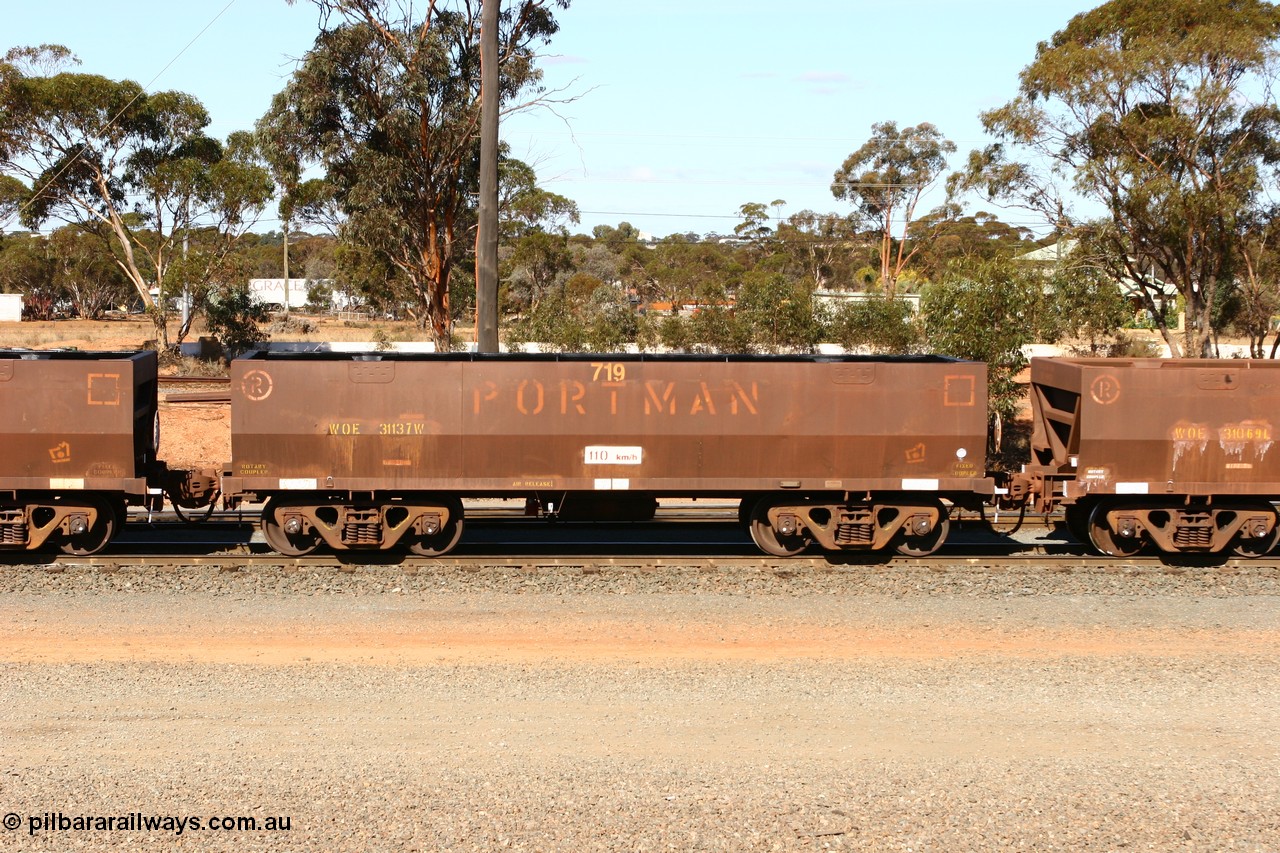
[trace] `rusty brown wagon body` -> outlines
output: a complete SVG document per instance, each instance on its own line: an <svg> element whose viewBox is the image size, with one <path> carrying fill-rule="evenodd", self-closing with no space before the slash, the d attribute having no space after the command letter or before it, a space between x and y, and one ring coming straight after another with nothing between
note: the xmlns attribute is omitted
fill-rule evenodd
<svg viewBox="0 0 1280 853"><path fill-rule="evenodd" d="M157 364L156 353L0 351L0 522L0 547L32 550L54 543L69 553L92 553L105 545L123 521L127 505L144 503L148 493L147 473L156 456Z"/></svg>
<svg viewBox="0 0 1280 853"><path fill-rule="evenodd" d="M159 504L165 492L177 506L191 508L210 505L217 495L217 471L171 471L157 458L158 432L157 353L0 350L0 548L32 550L55 546L69 554L91 554L103 549L124 523L129 505Z"/></svg>
<svg viewBox="0 0 1280 853"><path fill-rule="evenodd" d="M1261 360L1084 359L1050 358L1031 360L1033 418L1032 463L1026 468L1044 509L1063 502L1072 532L1109 554L1133 554L1149 541L1165 552L1213 553L1230 549L1249 557L1268 552L1280 536L1273 500L1280 496L1280 448L1272 447L1280 421L1280 362Z"/></svg>
<svg viewBox="0 0 1280 853"><path fill-rule="evenodd" d="M228 495L266 500L262 526L270 544L286 553L304 553L323 543L335 548L407 546L420 553L444 553L461 535L462 496L524 497L534 508L579 517L651 517L656 497L743 497L745 518L761 548L776 554L795 553L813 541L827 549L896 547L909 552L936 549L947 529L944 500L970 505L992 487L985 475L986 365L932 357L887 359L790 357L381 355L254 353L232 364L232 461L223 484Z"/></svg>

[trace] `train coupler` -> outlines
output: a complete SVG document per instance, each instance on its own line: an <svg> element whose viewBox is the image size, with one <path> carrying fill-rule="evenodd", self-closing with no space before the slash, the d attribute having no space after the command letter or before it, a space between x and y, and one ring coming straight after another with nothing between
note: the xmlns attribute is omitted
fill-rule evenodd
<svg viewBox="0 0 1280 853"><path fill-rule="evenodd" d="M165 479L164 490L173 505L186 509L195 509L209 506L215 502L220 492L220 479L216 470L211 468L204 469L168 471Z"/></svg>

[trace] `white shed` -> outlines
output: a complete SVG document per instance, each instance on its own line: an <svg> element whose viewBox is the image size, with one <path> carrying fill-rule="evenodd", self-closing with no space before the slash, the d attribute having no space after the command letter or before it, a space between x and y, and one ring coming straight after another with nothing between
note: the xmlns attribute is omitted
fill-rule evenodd
<svg viewBox="0 0 1280 853"><path fill-rule="evenodd" d="M0 294L0 322L16 322L22 320L23 302L23 298L21 294Z"/></svg>
<svg viewBox="0 0 1280 853"><path fill-rule="evenodd" d="M299 278L291 278L287 280L280 278L250 278L248 284L251 298L255 303L297 309L305 307L308 303L311 289L314 284L332 285L330 280Z"/></svg>

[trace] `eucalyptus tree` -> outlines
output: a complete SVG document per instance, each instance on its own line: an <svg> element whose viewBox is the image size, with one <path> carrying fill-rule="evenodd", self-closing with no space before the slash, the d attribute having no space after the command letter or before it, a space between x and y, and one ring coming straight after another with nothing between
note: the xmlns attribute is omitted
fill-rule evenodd
<svg viewBox="0 0 1280 853"><path fill-rule="evenodd" d="M690 241L685 235L672 235L657 242L652 248L635 253L633 265L640 273L630 276L643 303L670 302L674 306L696 302L698 295L706 286L714 283L730 291L736 290L745 270L744 266L727 245L704 241Z"/></svg>
<svg viewBox="0 0 1280 853"><path fill-rule="evenodd" d="M841 301L830 313L828 326L830 338L848 351L866 351L888 354L910 354L920 350L921 329L909 302L903 299L892 299L882 294L874 293L863 299Z"/></svg>
<svg viewBox="0 0 1280 853"><path fill-rule="evenodd" d="M568 226L579 224L580 218L578 206L573 200L538 186L536 171L526 163L508 156L507 146L502 145L499 166L499 200L501 235L506 240L517 239L524 234L536 231L561 234L568 238Z"/></svg>
<svg viewBox="0 0 1280 853"><path fill-rule="evenodd" d="M476 0L442 0L419 5L407 0L307 0L320 11L320 34L258 128L262 133L296 149L304 161L322 165L344 217L339 232L343 240L374 254L403 278L413 299L411 312L441 346L451 339L450 276L472 243L479 170L480 73L480 3ZM540 92L534 48L558 31L552 8L566 8L569 0L520 0L506 4L499 22L499 99L507 110L526 92Z"/></svg>
<svg viewBox="0 0 1280 853"><path fill-rule="evenodd" d="M63 46L12 48L0 62L0 170L11 179L2 191L26 228L38 228L51 220L90 226L112 244L114 259L153 319L161 345L169 345L167 299L153 300L152 286L173 293L175 265L183 267L183 276L197 285L207 281L235 239L253 224L273 191L268 174L253 163L245 135L233 135L226 146L203 134L211 119L198 99L177 91L149 93L135 82L67 71L79 61ZM219 238L198 265L190 258L181 265L183 239L197 228L214 228Z"/></svg>
<svg viewBox="0 0 1280 853"><path fill-rule="evenodd" d="M995 215L984 211L964 215L955 204L946 204L913 222L908 233L916 241L919 252L912 267L929 281L939 281L948 266L958 262L968 262L1008 257L1036 249L1031 230L1004 222Z"/></svg>
<svg viewBox="0 0 1280 853"><path fill-rule="evenodd" d="M101 234L90 233L103 227L73 225L59 228L48 237L48 252L54 267L53 284L64 294L78 316L85 319L100 319L106 310L129 300L132 289L115 260Z"/></svg>
<svg viewBox="0 0 1280 853"><path fill-rule="evenodd" d="M786 204L785 200L777 199L767 205L759 202L749 202L740 206L738 213L742 221L733 227L734 232L738 237L758 243L767 241L773 236L775 229L771 222L776 224L780 219L776 212L781 210ZM775 215L771 216L769 212L769 207L775 210Z"/></svg>
<svg viewBox="0 0 1280 853"><path fill-rule="evenodd" d="M814 310L811 283L789 279L784 274L761 269L753 271L744 276L738 291L735 307L736 319L749 336L752 350L767 352L814 352L824 330Z"/></svg>
<svg viewBox="0 0 1280 853"><path fill-rule="evenodd" d="M538 186L534 169L521 161L503 156L499 163L499 224L501 236L509 248L505 253L505 278L510 279L507 293L522 305L534 305L560 277L567 276L575 269L569 243L568 225L579 223L578 207L572 200Z"/></svg>
<svg viewBox="0 0 1280 853"><path fill-rule="evenodd" d="M792 265L802 271L813 287L822 288L834 285L848 286L853 281L849 262L865 247L866 241L858 232L857 216L843 216L835 213L819 214L806 209L789 217L779 224L775 235L779 250L789 258Z"/></svg>
<svg viewBox="0 0 1280 853"><path fill-rule="evenodd" d="M848 156L834 175L831 190L835 198L852 202L860 213L876 225L880 238L880 281L885 291L891 298L896 295L898 279L917 251L908 231L914 218L917 206L947 168L947 156L957 150L954 142L945 138L935 126L927 122L900 130L894 121L873 124L871 139Z"/></svg>
<svg viewBox="0 0 1280 853"><path fill-rule="evenodd" d="M24 314L32 319L41 320L53 319L57 303L65 296L56 283L57 266L49 252L48 241L38 234L19 233L0 238L0 293L22 293Z"/></svg>
<svg viewBox="0 0 1280 853"><path fill-rule="evenodd" d="M951 266L942 279L924 289L921 307L921 319L928 348L939 354L986 362L988 366L988 402L995 448L999 452L1003 426L1015 417L1024 395L1024 388L1015 382L1016 375L1028 365L1022 347L1037 341L1044 326L1045 306L1045 281L1042 271L1004 259L973 261Z"/></svg>
<svg viewBox="0 0 1280 853"><path fill-rule="evenodd" d="M1267 335L1273 332L1272 322L1275 315L1280 309L1280 206L1273 206L1260 213L1249 226L1242 248L1243 276L1232 306L1231 321L1233 326L1249 338L1251 355L1256 358L1266 356L1265 343ZM1275 358L1280 346L1280 331L1276 331L1269 357Z"/></svg>
<svg viewBox="0 0 1280 853"><path fill-rule="evenodd" d="M955 177L953 188L977 188L989 197L1009 198L1039 211L1063 228L1080 224L1067 203L1069 190L1106 212L1089 229L1104 236L1111 275L1136 281L1173 354L1208 355L1218 301L1233 288L1242 270L1240 248L1247 225L1280 155L1280 114L1272 87L1277 71L1276 43L1280 33L1280 7L1262 0L1112 0L1079 15L1037 48L1035 59L1021 72L1018 96L982 116L983 124L1000 142L971 154L967 169ZM1156 305L1162 282L1175 284L1185 304L1187 324L1180 342Z"/></svg>
<svg viewBox="0 0 1280 853"><path fill-rule="evenodd" d="M7 221L15 219L27 195L27 189L25 184L9 175L0 174L0 226L4 225Z"/></svg>

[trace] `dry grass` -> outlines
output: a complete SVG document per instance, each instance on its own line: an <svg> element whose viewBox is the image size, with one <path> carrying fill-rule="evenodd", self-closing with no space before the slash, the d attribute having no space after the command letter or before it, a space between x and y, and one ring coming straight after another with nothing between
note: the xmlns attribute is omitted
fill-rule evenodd
<svg viewBox="0 0 1280 853"><path fill-rule="evenodd" d="M69 348L84 350L138 350L155 338L154 327L146 317L131 316L124 318L96 321L74 320L0 322L0 348L19 348L42 349ZM277 319L264 327L272 341L337 342L373 342L380 340L403 342L427 339L426 335L411 322L389 321L346 321L325 317L300 318L286 324ZM206 332L197 322L188 338L193 341Z"/></svg>

